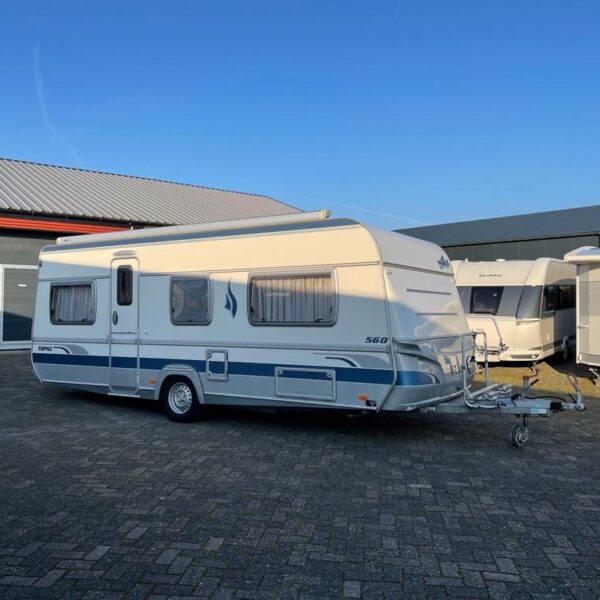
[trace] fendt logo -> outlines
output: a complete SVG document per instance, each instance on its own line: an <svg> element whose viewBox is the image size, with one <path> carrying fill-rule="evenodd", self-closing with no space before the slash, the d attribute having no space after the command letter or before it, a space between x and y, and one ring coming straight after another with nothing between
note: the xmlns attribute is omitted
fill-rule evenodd
<svg viewBox="0 0 600 600"><path fill-rule="evenodd" d="M448 269L450 266L450 262L447 257L443 255L438 259L437 263L440 269Z"/></svg>
<svg viewBox="0 0 600 600"><path fill-rule="evenodd" d="M228 287L226 295L226 299L225 308L231 312L234 319L237 311L237 301L231 289L231 278L228 283Z"/></svg>

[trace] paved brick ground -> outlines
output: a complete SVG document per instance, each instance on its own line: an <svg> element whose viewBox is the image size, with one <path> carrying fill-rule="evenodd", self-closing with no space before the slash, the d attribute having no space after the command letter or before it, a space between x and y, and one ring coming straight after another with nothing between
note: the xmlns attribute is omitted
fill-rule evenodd
<svg viewBox="0 0 600 600"><path fill-rule="evenodd" d="M231 410L214 410L206 421L189 426L169 423L152 403L104 398L38 386L33 378L25 355L0 355L0 597L83 598L209 597L214 598L448 598L596 598L600 596L600 400L594 399L585 415L565 414L532 422L530 444L518 450L507 445L506 433L513 420L408 415L350 419L342 415L313 412L270 415Z"/></svg>

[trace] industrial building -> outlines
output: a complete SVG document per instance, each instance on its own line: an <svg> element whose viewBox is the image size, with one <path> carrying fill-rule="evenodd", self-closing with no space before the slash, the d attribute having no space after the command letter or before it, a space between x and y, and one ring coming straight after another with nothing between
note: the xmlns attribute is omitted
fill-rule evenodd
<svg viewBox="0 0 600 600"><path fill-rule="evenodd" d="M43 246L53 243L60 235L108 232L124 229L233 220L278 215L299 212L296 208L267 196L223 190L146 178L0 158L0 349L25 348L29 346L39 251Z"/></svg>
<svg viewBox="0 0 600 600"><path fill-rule="evenodd" d="M397 230L401 233L436 243L444 248L452 260L459 259L474 261L505 259L509 260L524 259L536 259L542 257L563 258L566 253L582 246L600 246L600 205L583 207L479 220L466 221Z"/></svg>

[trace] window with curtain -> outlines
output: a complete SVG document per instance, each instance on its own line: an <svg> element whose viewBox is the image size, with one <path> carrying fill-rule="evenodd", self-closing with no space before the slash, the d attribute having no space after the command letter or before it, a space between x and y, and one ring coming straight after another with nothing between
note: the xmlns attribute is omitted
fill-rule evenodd
<svg viewBox="0 0 600 600"><path fill-rule="evenodd" d="M95 320L95 311L93 290L93 286L90 284L59 285L51 285L51 322L54 324L93 324Z"/></svg>
<svg viewBox="0 0 600 600"><path fill-rule="evenodd" d="M171 279L171 319L174 324L207 324L209 321L209 282L207 278L197 278L188 277L184 278Z"/></svg>
<svg viewBox="0 0 600 600"><path fill-rule="evenodd" d="M330 325L334 323L335 300L332 277L328 274L309 275L262 277L255 277L250 280L250 323L257 324Z"/></svg>

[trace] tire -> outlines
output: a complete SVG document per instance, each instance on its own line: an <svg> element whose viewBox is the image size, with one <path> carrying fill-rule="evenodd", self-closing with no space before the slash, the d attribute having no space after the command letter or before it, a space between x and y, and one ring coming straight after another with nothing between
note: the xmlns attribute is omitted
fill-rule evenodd
<svg viewBox="0 0 600 600"><path fill-rule="evenodd" d="M201 418L203 411L203 407L200 403L193 385L188 379L181 377L170 379L163 385L161 392L161 401L163 410L168 418L172 421L177 422L192 422Z"/></svg>
<svg viewBox="0 0 600 600"><path fill-rule="evenodd" d="M522 425L515 425L511 430L509 436L511 444L516 447L521 447L527 443L529 437L528 428Z"/></svg>
<svg viewBox="0 0 600 600"><path fill-rule="evenodd" d="M568 342L566 340L561 349L557 354L557 359L560 364L563 364L568 362L570 358L570 353L571 355L570 348Z"/></svg>

